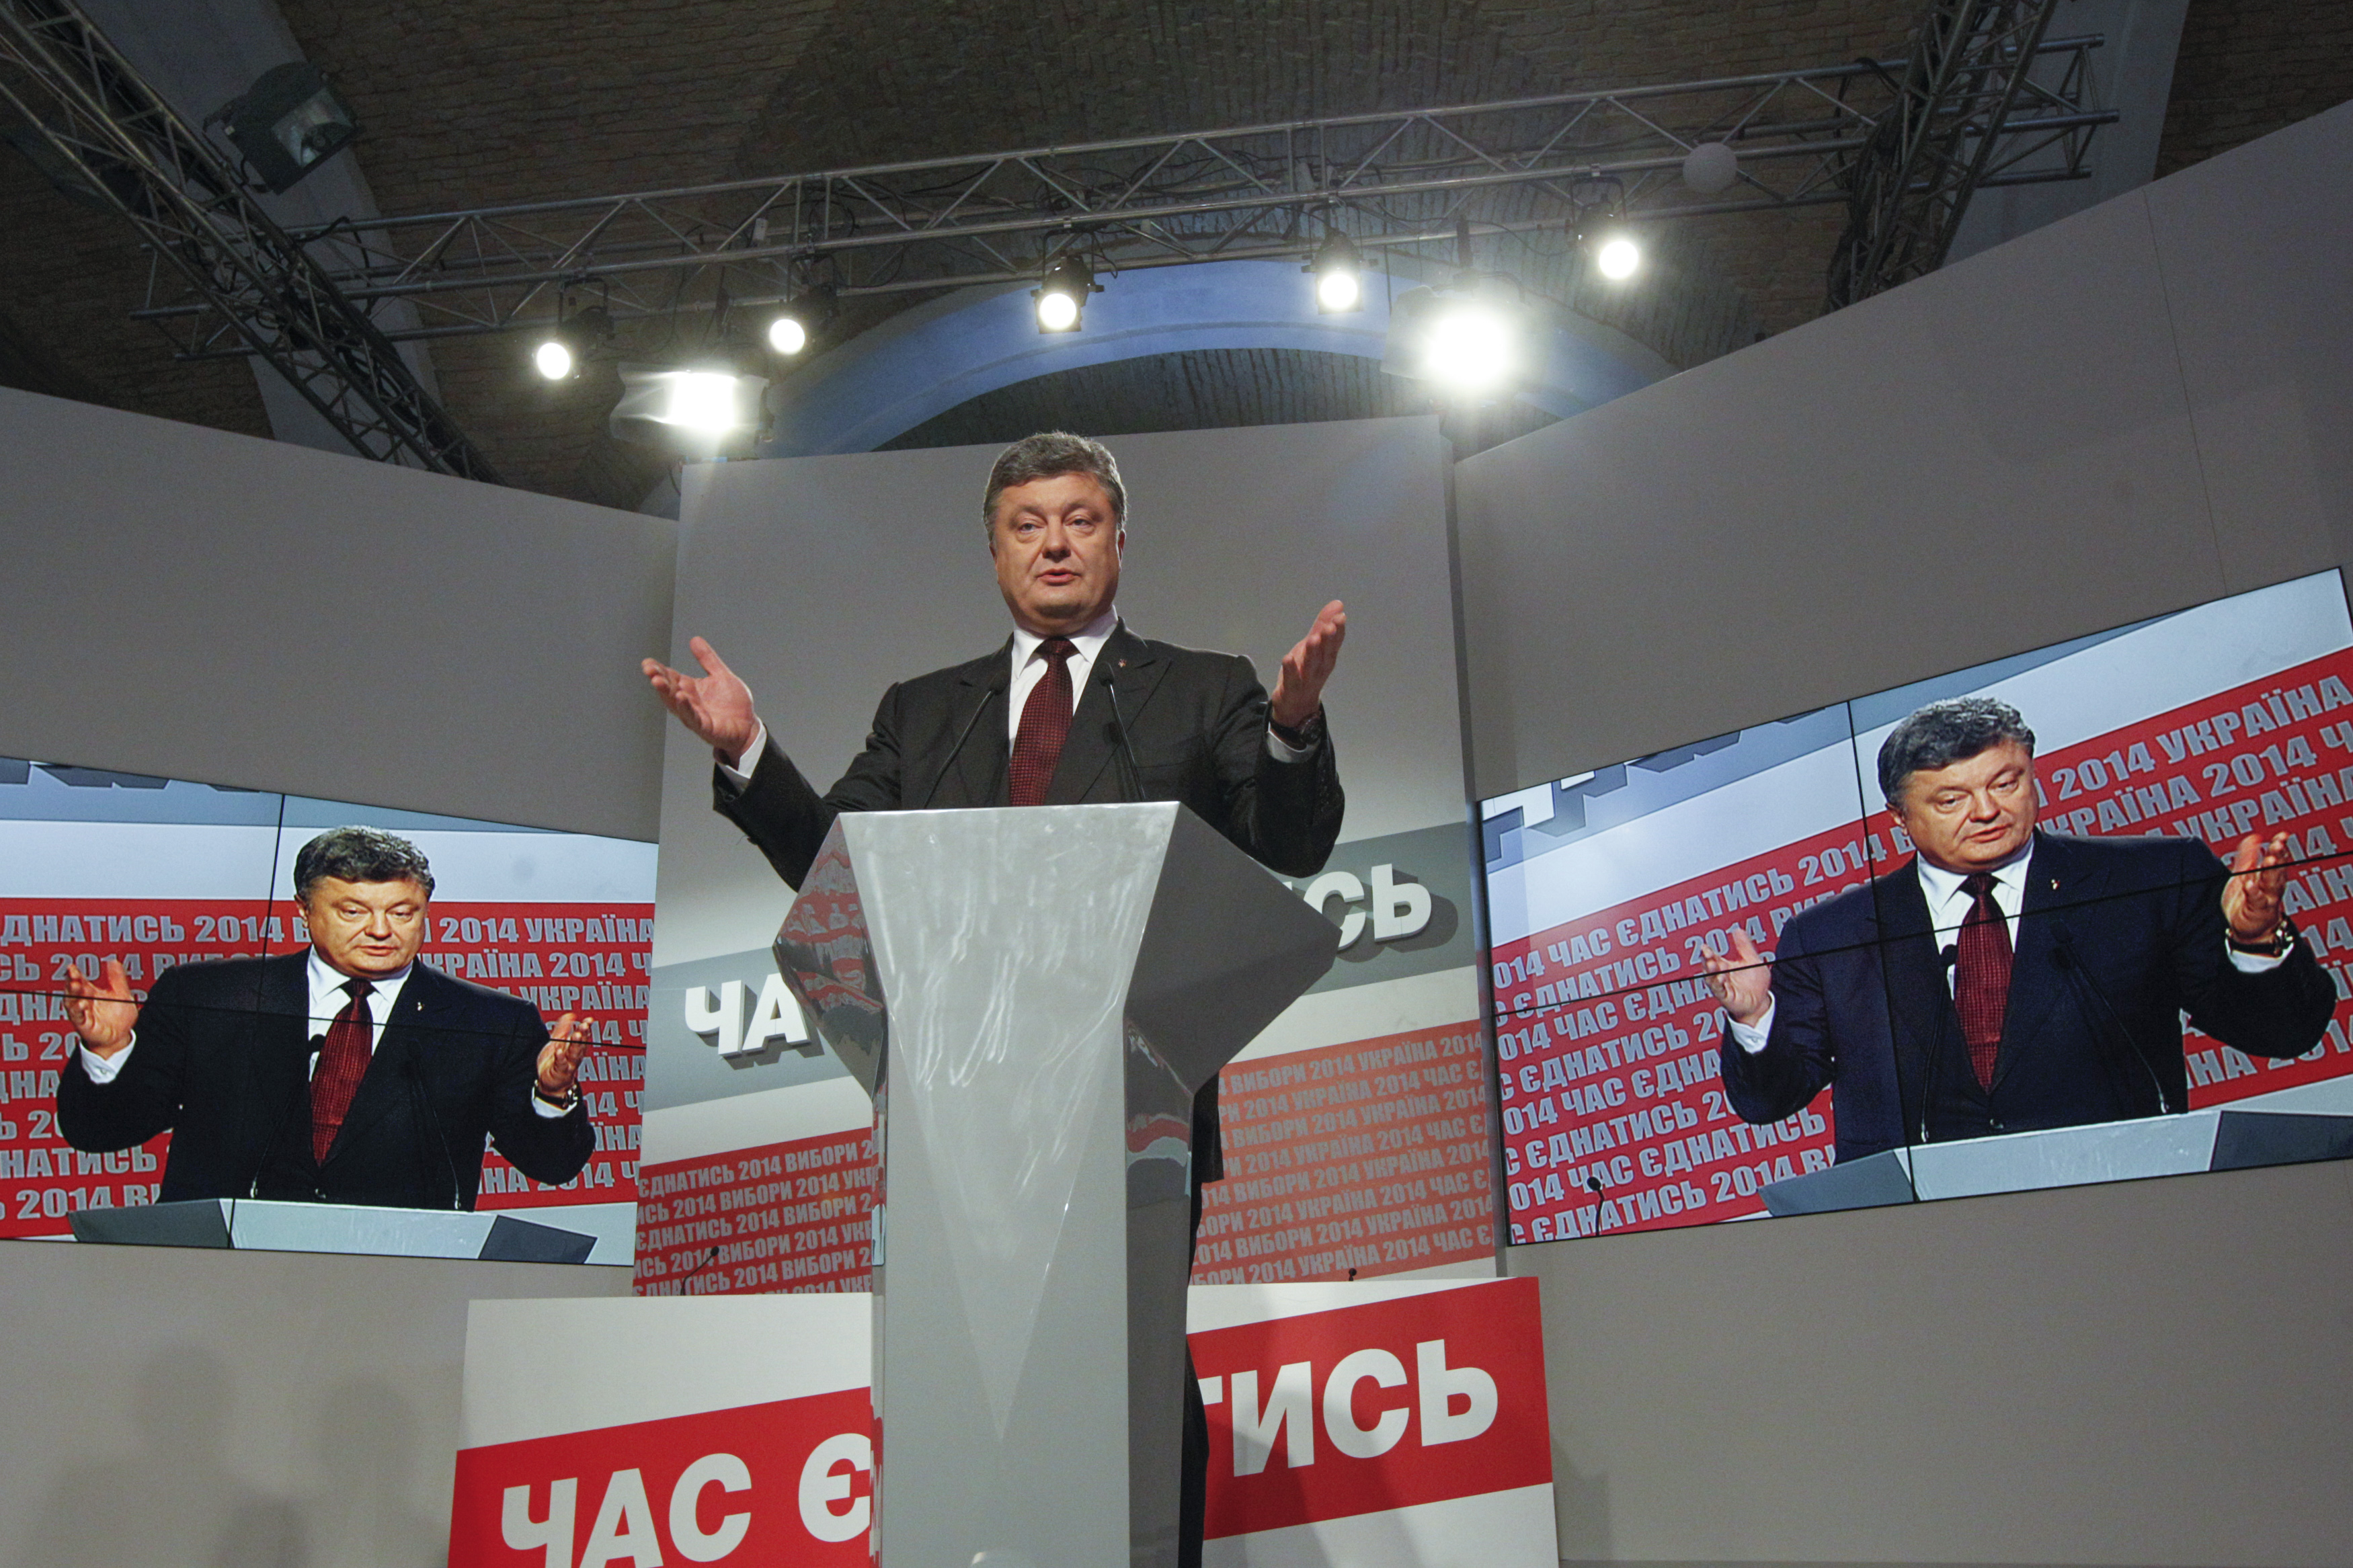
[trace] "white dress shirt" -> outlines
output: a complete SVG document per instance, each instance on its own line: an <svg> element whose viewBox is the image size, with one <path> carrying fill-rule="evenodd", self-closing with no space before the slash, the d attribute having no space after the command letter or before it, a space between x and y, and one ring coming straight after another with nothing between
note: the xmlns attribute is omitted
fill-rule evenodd
<svg viewBox="0 0 2353 1568"><path fill-rule="evenodd" d="M1936 867L1915 854L1914 863L1928 909L1936 942L1940 952L1957 943L1958 931L1974 906L1974 900L1962 887L1968 874ZM2033 849L2031 838L2026 847L2007 863L1992 869L1994 883L1990 895L2008 923L2013 953L2019 942L2021 915ZM1727 1018L1730 1035L1745 1052L1754 1055L1764 1048L1775 1015L1770 1003L1766 1013L1755 1026ZM2230 947L2226 946L2232 964L2244 973L2261 973L2277 966L2285 957L2247 953ZM1955 984L1957 964L1940 963L1949 993Z"/></svg>
<svg viewBox="0 0 2353 1568"><path fill-rule="evenodd" d="M328 964L314 947L309 950L305 969L308 993L306 1032L312 1044L306 1074L314 1079L325 1035L337 1016L351 1000L348 977ZM371 1056L380 1044L396 1004L414 967L413 963L372 983L373 989L366 999L371 1023L367 1047ZM135 1029L124 1048L111 1058L101 1058L76 1041L83 1070L92 1084L106 1084L118 1076L138 1045ZM550 1120L565 1114L565 1110L549 1104L534 1093L531 1100L535 1112Z"/></svg>
<svg viewBox="0 0 2353 1568"><path fill-rule="evenodd" d="M1037 652L1045 638L1018 626L1013 634L1007 732L1008 742L1018 738L1020 721L1028 698L1048 671L1050 662ZM1120 622L1115 605L1070 637L1075 651L1067 661L1074 711L1081 701L1101 650ZM720 768L739 789L749 786L751 771L766 745L767 731L763 720L747 747L732 762L722 759ZM1291 746L1275 734L1271 724L1266 732L1267 752L1275 761L1299 763L1313 754L1309 749Z"/></svg>
<svg viewBox="0 0 2353 1568"><path fill-rule="evenodd" d="M352 999L346 987L351 978L332 969L313 947L309 950L306 965L308 994L306 1031L312 1044L308 1072L314 1078L321 1047L333 1019ZM395 1004L414 964L375 983L367 1000L372 1024L369 1044L370 1057L381 1039ZM108 1059L81 1047L83 1068L92 1083L108 1083L117 1077L137 1046L136 1030L123 1049Z"/></svg>

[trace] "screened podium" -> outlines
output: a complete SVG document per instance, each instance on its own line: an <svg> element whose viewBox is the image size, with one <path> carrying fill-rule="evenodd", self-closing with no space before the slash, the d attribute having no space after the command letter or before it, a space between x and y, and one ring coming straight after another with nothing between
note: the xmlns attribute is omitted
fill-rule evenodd
<svg viewBox="0 0 2353 1568"><path fill-rule="evenodd" d="M884 1568L1161 1568L1176 1561L1188 1252L1191 1111L1196 1090L1333 963L1337 929L1236 847L1175 803L843 815L827 838L774 944L779 969L818 1031L873 1098L882 1184L873 1212L876 1551Z"/></svg>

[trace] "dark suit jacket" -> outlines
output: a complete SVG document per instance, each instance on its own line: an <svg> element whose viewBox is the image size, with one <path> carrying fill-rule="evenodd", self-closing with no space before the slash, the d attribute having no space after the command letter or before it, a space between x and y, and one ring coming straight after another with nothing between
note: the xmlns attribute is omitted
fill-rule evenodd
<svg viewBox="0 0 2353 1568"><path fill-rule="evenodd" d="M2284 1058L2303 1054L2321 1037L2337 1001L2333 986L2304 942L2275 970L2249 975L2229 963L2220 897L2227 869L2201 841L2176 837L2084 838L2037 834L2021 912L2004 1029L1989 1092L1975 1082L1948 984L1938 939L1913 864L1801 912L1782 931L1772 974L1776 1011L1765 1050L1750 1056L1726 1035L1721 1054L1723 1080L1732 1107L1752 1123L1781 1121L1831 1085L1839 1160L1853 1159L1900 1144L2127 1119L2188 1108L2180 1014L2216 1039L2252 1055Z"/></svg>
<svg viewBox="0 0 2353 1568"><path fill-rule="evenodd" d="M1341 827L1344 801L1328 735L1305 761L1281 763L1269 756L1265 744L1267 698L1247 658L1183 648L1134 637L1122 624L1107 639L1080 698L1046 804L1178 800L1259 861L1285 875L1308 876L1322 868ZM772 740L742 791L714 769L715 808L743 828L787 883L797 888L835 816L845 811L1002 806L1009 804L1009 642L987 656L894 685L881 698L866 746L838 784L821 797ZM1125 721L1136 777L1117 739L1119 719Z"/></svg>
<svg viewBox="0 0 2353 1568"><path fill-rule="evenodd" d="M226 1196L428 1208L474 1207L485 1137L530 1177L554 1184L578 1174L596 1145L585 1105L558 1119L539 1116L531 1105L537 1055L549 1032L531 1004L441 973L420 962L412 968L335 1141L322 1163L311 1157L308 1078L311 1040L305 950L277 957L189 963L158 976L138 1019L136 1043L121 1072L109 1084L93 1083L75 1057L59 1077L58 1129L71 1145L90 1152L124 1150L172 1130L161 1201Z"/></svg>
<svg viewBox="0 0 2353 1568"><path fill-rule="evenodd" d="M1322 868L1341 830L1344 800L1328 732L1303 761L1278 763L1266 750L1267 697L1248 659L1138 638L1121 624L1105 642L1079 700L1045 804L1176 800L1261 863L1290 876L1310 876ZM834 788L820 796L772 739L743 789L714 767L714 807L743 829L788 884L798 887L837 816L845 811L1006 806L1009 802L1010 639L989 655L892 686L881 700L865 748ZM1198 1182L1219 1180L1223 1172L1213 1077L1196 1101L1193 1146L1198 1226ZM1128 731L1126 752L1117 739L1122 719Z"/></svg>

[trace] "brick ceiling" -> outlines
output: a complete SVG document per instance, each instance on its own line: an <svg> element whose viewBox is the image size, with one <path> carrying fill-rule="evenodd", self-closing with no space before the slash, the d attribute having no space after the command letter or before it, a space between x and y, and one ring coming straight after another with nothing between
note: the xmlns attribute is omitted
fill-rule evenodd
<svg viewBox="0 0 2353 1568"><path fill-rule="evenodd" d="M365 130L353 153L384 213L457 208L1129 134L1769 70L1899 52L1918 0L1207 0L1107 4L1095 0L635 0L628 5L547 0L279 0L293 35L352 102ZM261 436L269 431L249 373L234 362L175 364L160 335L125 318L141 295L145 267L127 227L60 199L17 157L0 157L0 383ZM1009 388L941 416L896 445L994 439L1070 407L1103 431L1398 413L1398 384L1329 354L1241 351L1167 355ZM2339 101L2353 90L2353 0L2192 0L2159 168L2164 173ZM446 405L514 484L583 500L634 507L663 468L604 432L616 385L593 376L552 387L531 375L517 338L438 341L429 351ZM1736 323L1738 340L1802 323L1818 310L1839 210L1820 207L1683 225L1658 286ZM1679 363L1736 345L1723 330L1704 342L1671 330L1678 312L1659 303L1614 323ZM902 298L852 314L852 325L909 302Z"/></svg>

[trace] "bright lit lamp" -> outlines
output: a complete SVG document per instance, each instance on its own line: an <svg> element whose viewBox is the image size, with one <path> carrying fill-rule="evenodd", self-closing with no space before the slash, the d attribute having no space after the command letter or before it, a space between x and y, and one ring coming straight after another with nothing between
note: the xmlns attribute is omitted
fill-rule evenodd
<svg viewBox="0 0 2353 1568"><path fill-rule="evenodd" d="M797 354L805 349L808 341L808 332L805 324L791 313L780 313L771 321L766 334L769 346L775 353L785 355Z"/></svg>
<svg viewBox="0 0 2353 1568"><path fill-rule="evenodd" d="M1064 256L1050 265L1033 295L1037 321L1040 333L1060 333L1077 331L1082 324L1084 301L1088 294L1098 289L1091 268L1076 257Z"/></svg>
<svg viewBox="0 0 2353 1568"><path fill-rule="evenodd" d="M1347 236L1334 232L1320 247L1309 268L1314 274L1317 307L1320 313L1347 313L1363 308L1363 260Z"/></svg>
<svg viewBox="0 0 2353 1568"><path fill-rule="evenodd" d="M551 336L538 344L533 354L533 363L539 374L547 380L557 381L569 378L575 370L575 360L572 349L561 337Z"/></svg>
<svg viewBox="0 0 2353 1568"><path fill-rule="evenodd" d="M1594 252L1596 268L1606 279L1622 281L1631 278L1641 268L1641 254L1640 247L1631 237L1622 233L1613 233L1602 238Z"/></svg>

